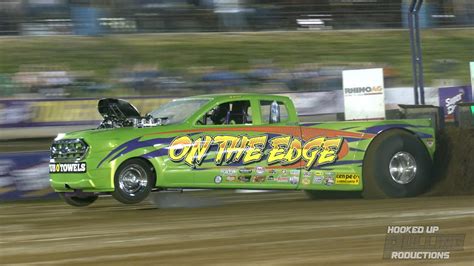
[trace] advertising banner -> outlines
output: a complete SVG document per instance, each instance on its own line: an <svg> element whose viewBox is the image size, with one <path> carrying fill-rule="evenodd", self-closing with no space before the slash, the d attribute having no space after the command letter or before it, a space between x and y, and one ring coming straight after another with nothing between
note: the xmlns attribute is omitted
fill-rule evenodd
<svg viewBox="0 0 474 266"><path fill-rule="evenodd" d="M344 105L345 120L374 119L385 119L385 113L384 90L383 68L377 68L375 69L371 69L349 70L343 71L343 83Z"/></svg>
<svg viewBox="0 0 474 266"><path fill-rule="evenodd" d="M341 90L337 90L333 91L313 92L291 93L279 94L290 97L295 105L299 116L312 115L329 114L342 113L344 109L344 105Z"/></svg>
<svg viewBox="0 0 474 266"><path fill-rule="evenodd" d="M0 201L27 199L38 199L57 198L57 195L50 186L49 177L49 151L41 151L39 152L3 153L0 153Z"/></svg>
<svg viewBox="0 0 474 266"><path fill-rule="evenodd" d="M61 126L84 125L96 125L102 120L97 110L97 105L98 99L36 99L34 100L0 100L0 128L36 127L45 126ZM141 98L122 98L134 104L143 115L157 108L161 105L171 100L171 98L155 97Z"/></svg>
<svg viewBox="0 0 474 266"><path fill-rule="evenodd" d="M442 107L445 115L445 120L453 120L456 109L456 104L460 102L467 102L471 101L472 97L472 90L471 86L460 86L456 87L447 87L439 89L439 106Z"/></svg>

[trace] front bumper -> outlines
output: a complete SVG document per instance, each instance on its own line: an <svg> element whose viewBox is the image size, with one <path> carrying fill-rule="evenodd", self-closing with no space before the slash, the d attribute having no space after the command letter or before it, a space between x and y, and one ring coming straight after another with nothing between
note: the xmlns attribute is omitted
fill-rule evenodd
<svg viewBox="0 0 474 266"><path fill-rule="evenodd" d="M91 164L85 173L50 173L50 183L53 189L57 192L72 192L75 190L81 190L85 192L113 192L114 190L113 178L112 175L111 168L103 167L94 169Z"/></svg>

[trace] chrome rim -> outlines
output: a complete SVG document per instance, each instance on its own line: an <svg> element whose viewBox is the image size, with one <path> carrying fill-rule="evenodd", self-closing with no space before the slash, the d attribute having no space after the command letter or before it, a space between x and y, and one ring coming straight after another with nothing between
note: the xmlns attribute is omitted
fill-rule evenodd
<svg viewBox="0 0 474 266"><path fill-rule="evenodd" d="M142 191L146 188L148 180L147 181L147 176L145 170L141 166L137 165L131 165L126 168L120 173L119 178L119 185L121 190L126 193L132 196Z"/></svg>
<svg viewBox="0 0 474 266"><path fill-rule="evenodd" d="M389 165L389 169L391 177L396 183L403 184L407 184L411 182L415 177L417 169L415 160L413 156L409 153L403 151L399 151L391 159Z"/></svg>

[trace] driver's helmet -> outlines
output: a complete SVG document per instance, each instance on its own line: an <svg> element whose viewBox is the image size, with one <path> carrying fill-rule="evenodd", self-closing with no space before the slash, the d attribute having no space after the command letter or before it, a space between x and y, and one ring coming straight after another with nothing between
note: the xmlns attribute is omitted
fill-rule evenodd
<svg viewBox="0 0 474 266"><path fill-rule="evenodd" d="M219 105L214 109L214 110L211 115L210 118L212 120L213 124L222 124L225 122L227 114L230 109L230 104L228 103L224 103Z"/></svg>

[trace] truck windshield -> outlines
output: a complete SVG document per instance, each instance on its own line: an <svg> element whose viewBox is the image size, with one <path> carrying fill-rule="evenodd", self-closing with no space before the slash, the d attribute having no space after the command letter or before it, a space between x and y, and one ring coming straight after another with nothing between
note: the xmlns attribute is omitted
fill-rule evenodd
<svg viewBox="0 0 474 266"><path fill-rule="evenodd" d="M151 116L162 119L162 124L168 125L171 124L176 124L181 123L187 119L197 111L210 100L208 99L178 99L167 103L155 110L150 113Z"/></svg>

